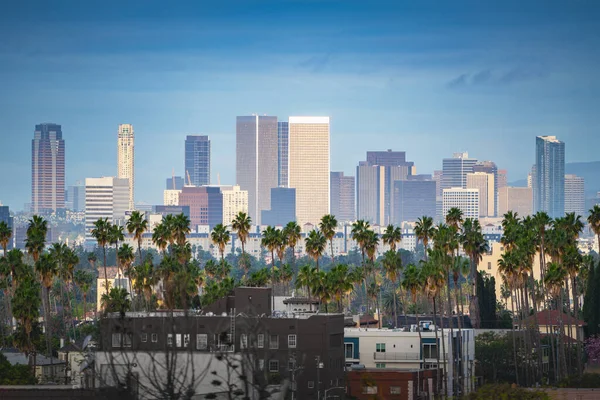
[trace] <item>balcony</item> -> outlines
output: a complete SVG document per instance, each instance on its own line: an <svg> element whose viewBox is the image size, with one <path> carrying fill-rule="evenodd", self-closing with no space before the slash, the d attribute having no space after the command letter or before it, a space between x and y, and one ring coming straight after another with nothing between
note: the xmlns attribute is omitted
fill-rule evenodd
<svg viewBox="0 0 600 400"><path fill-rule="evenodd" d="M420 359L419 353L395 352L374 352L373 355L373 359L377 361L419 361Z"/></svg>

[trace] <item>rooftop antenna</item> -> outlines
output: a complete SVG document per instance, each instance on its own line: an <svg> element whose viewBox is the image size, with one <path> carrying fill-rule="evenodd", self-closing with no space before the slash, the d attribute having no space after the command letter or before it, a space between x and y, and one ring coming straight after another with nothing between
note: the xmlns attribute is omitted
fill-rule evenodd
<svg viewBox="0 0 600 400"><path fill-rule="evenodd" d="M191 186L192 186L192 184L189 172L190 171L186 170L186 173L188 181L188 185Z"/></svg>

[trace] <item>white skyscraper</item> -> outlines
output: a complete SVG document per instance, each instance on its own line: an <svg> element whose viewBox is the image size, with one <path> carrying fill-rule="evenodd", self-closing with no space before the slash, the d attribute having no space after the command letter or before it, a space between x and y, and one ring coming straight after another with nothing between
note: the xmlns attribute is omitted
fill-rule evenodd
<svg viewBox="0 0 600 400"><path fill-rule="evenodd" d="M86 240L92 240L91 231L94 227L94 223L99 219L104 218L108 218L109 222L119 224L123 223L125 219L125 215L129 205L129 188L127 179L121 179L113 177L104 177L100 178L85 178L85 230Z"/></svg>
<svg viewBox="0 0 600 400"><path fill-rule="evenodd" d="M481 172L467 173L467 189L479 189L479 197L480 207L479 216L484 217L494 216L495 212L495 184L494 175L491 173Z"/></svg>
<svg viewBox="0 0 600 400"><path fill-rule="evenodd" d="M569 213L573 212L577 215L585 216L586 214L585 201L584 178L573 174L566 174L564 188L565 186L565 213Z"/></svg>
<svg viewBox="0 0 600 400"><path fill-rule="evenodd" d="M248 191L240 189L240 186L237 185L233 186L221 186L221 192L223 196L223 226L231 225L233 220L239 212L248 213Z"/></svg>
<svg viewBox="0 0 600 400"><path fill-rule="evenodd" d="M301 226L308 222L315 224L319 222L323 215L329 214L330 186L330 122L329 117L289 117L288 187L296 189L296 211L297 221Z"/></svg>
<svg viewBox="0 0 600 400"><path fill-rule="evenodd" d="M135 183L134 174L134 130L132 124L120 124L118 130L118 147L117 151L118 155L117 166L117 178L129 180L128 186L130 191L128 195L129 199L128 206L129 211L134 209L134 181Z"/></svg>
<svg viewBox="0 0 600 400"><path fill-rule="evenodd" d="M463 219L467 218L478 219L480 210L479 201L479 189L465 189L457 187L447 189L443 189L443 204L442 208L443 216L446 216L448 212L451 208L459 208L463 213Z"/></svg>
<svg viewBox="0 0 600 400"><path fill-rule="evenodd" d="M163 205L168 206L175 206L179 205L179 196L182 191L183 190L169 189L168 189L163 191Z"/></svg>

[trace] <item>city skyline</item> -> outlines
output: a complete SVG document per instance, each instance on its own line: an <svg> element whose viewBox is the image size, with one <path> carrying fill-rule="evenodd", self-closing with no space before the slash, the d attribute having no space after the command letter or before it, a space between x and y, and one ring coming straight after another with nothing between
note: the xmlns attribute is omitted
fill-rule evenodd
<svg viewBox="0 0 600 400"><path fill-rule="evenodd" d="M45 120L61 124L68 143L67 186L88 176L114 175L114 127L127 120L142 134L136 144L136 185L136 199L150 204L159 202L163 194L154 188L156 176L168 176L174 166L179 177L185 134L208 133L213 141L212 182L218 172L223 182L235 183L231 146L235 127L234 116L254 113L274 115L329 115L331 119L331 169L352 175L357 162L367 150L397 148L409 153L423 174L441 168L439 160L456 151L467 151L479 160L494 160L498 166L509 170L509 182L525 178L534 158L529 143L537 135L556 135L568 144L566 162L598 160L593 150L599 146L597 105L600 87L593 77L600 64L596 20L599 4L586 2L562 4L533 1L525 5L510 1L494 6L478 3L409 7L388 2L377 8L350 1L341 11L333 1L304 6L301 2L267 2L250 5L196 7L185 1L178 7L139 7L108 2L102 9L85 10L65 2L28 7L25 2L4 7L0 20L0 33L12 40L0 50L0 110L4 125L0 136L14 148L0 162L1 169L12 171L0 185L0 201L20 210L29 199L29 160L26 151L31 126ZM161 21L161 35L155 32L156 21ZM54 101L30 101L36 98Z"/></svg>

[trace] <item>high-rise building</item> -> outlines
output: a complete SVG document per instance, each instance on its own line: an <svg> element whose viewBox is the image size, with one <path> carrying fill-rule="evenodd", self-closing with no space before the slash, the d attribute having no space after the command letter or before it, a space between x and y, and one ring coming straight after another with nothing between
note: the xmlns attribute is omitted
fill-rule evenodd
<svg viewBox="0 0 600 400"><path fill-rule="evenodd" d="M494 209L493 214L488 214L487 216L497 216L497 209L498 187L498 171L497 167L495 163L491 161L478 161L473 167L473 172L481 172L491 174L493 175L494 183L493 193L494 205Z"/></svg>
<svg viewBox="0 0 600 400"><path fill-rule="evenodd" d="M94 240L91 234L95 222L102 218L108 218L108 221L114 224L124 224L126 212L129 208L129 180L112 177L104 177L100 178L85 178L85 229L86 241Z"/></svg>
<svg viewBox="0 0 600 400"><path fill-rule="evenodd" d="M166 185L165 189L168 190L180 190L183 188L184 184L184 178L179 176L174 176L166 179Z"/></svg>
<svg viewBox="0 0 600 400"><path fill-rule="evenodd" d="M443 159L443 168L441 186L442 190L445 189L459 187L466 188L466 174L474 172L474 167L477 162L476 159L469 158L468 153L464 152L465 153L454 153L452 158Z"/></svg>
<svg viewBox="0 0 600 400"><path fill-rule="evenodd" d="M213 186L184 186L179 197L179 206L189 206L190 212L190 218L192 229L196 229L198 225L208 225L211 230L214 226L223 222L223 195L219 187Z"/></svg>
<svg viewBox="0 0 600 400"><path fill-rule="evenodd" d="M331 172L330 177L330 213L335 216L338 222L349 222L355 220L355 180L354 176L344 176L344 172Z"/></svg>
<svg viewBox="0 0 600 400"><path fill-rule="evenodd" d="M230 225L240 211L241 212L248 213L248 191L239 189L241 186L235 185L233 186L219 186L223 197L223 218L222 223L226 226Z"/></svg>
<svg viewBox="0 0 600 400"><path fill-rule="evenodd" d="M280 226L284 226L289 222L296 221L296 190L293 188L286 188L280 187L271 189L271 210L262 210L262 221L263 225Z"/></svg>
<svg viewBox="0 0 600 400"><path fill-rule="evenodd" d="M208 185L210 184L210 176L211 154L210 140L208 136L204 135L187 135L185 142L185 174L184 179L186 184L190 184L195 186Z"/></svg>
<svg viewBox="0 0 600 400"><path fill-rule="evenodd" d="M118 128L118 148L117 152L118 156L117 165L117 178L122 179L128 179L129 193L129 201L128 210L134 210L134 175L134 127L130 124L121 124Z"/></svg>
<svg viewBox="0 0 600 400"><path fill-rule="evenodd" d="M533 193L532 188L524 187L512 187L504 186L499 189L499 193L498 216L501 217L509 211L512 211L517 213L519 217L525 217L533 214Z"/></svg>
<svg viewBox="0 0 600 400"><path fill-rule="evenodd" d="M7 224L11 231L13 230L13 219L10 215L10 211L8 206L3 206L1 202L0 205L0 222L3 222ZM8 242L7 246L7 250L11 250L13 246L12 246L14 238L14 234L13 234ZM4 250L1 248L0 246L0 250Z"/></svg>
<svg viewBox="0 0 600 400"><path fill-rule="evenodd" d="M279 149L277 117L252 115L253 116L238 116L236 122L236 183L244 190L248 192L248 213L254 224L260 224L261 210L269 209L271 188L278 187L278 153Z"/></svg>
<svg viewBox="0 0 600 400"><path fill-rule="evenodd" d="M315 224L319 222L323 215L329 214L330 208L329 202L330 198L330 130L329 117L289 117L289 126L288 181L288 187L296 189L296 214L298 222L301 226L308 222Z"/></svg>
<svg viewBox="0 0 600 400"><path fill-rule="evenodd" d="M81 182L77 180L76 184L67 188L67 192L65 200L66 208L72 211L78 212L85 211L85 186L81 184Z"/></svg>
<svg viewBox="0 0 600 400"><path fill-rule="evenodd" d="M432 180L430 175L430 179L413 179L394 181L394 217L393 224L399 225L403 222L414 222L423 216L436 217L436 182Z"/></svg>
<svg viewBox="0 0 600 400"><path fill-rule="evenodd" d="M498 190L499 188L508 186L507 170L505 169L502 169L498 170Z"/></svg>
<svg viewBox="0 0 600 400"><path fill-rule="evenodd" d="M564 183L565 193L564 213L575 213L575 215L586 216L585 199L584 178L573 174L566 174Z"/></svg>
<svg viewBox="0 0 600 400"><path fill-rule="evenodd" d="M479 189L479 200L480 206L479 217L491 217L495 215L496 204L495 187L495 176L491 173L481 172L467 173L467 189Z"/></svg>
<svg viewBox="0 0 600 400"><path fill-rule="evenodd" d="M536 161L533 179L534 212L543 211L547 212L551 218L562 217L564 213L565 205L565 144L554 136L538 136L536 139Z"/></svg>
<svg viewBox="0 0 600 400"><path fill-rule="evenodd" d="M179 196L182 190L181 189L177 190L178 189L168 189L163 191L163 205L168 206L175 206L179 205Z"/></svg>
<svg viewBox="0 0 600 400"><path fill-rule="evenodd" d="M288 139L289 133L289 126L288 122L280 121L278 123L278 186L283 187L288 187L288 147L289 143Z"/></svg>
<svg viewBox="0 0 600 400"><path fill-rule="evenodd" d="M456 187L443 190L443 207L442 212L444 217L451 208L459 208L463 213L463 217L464 219L468 218L477 219L479 218L479 212L480 208L479 203L479 189L471 189Z"/></svg>
<svg viewBox="0 0 600 400"><path fill-rule="evenodd" d="M50 123L36 125L34 135L32 142L32 198L31 211L37 214L47 214L65 208L65 145L62 135L61 125Z"/></svg>

